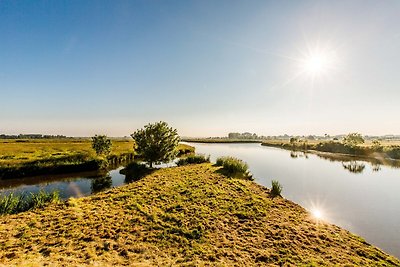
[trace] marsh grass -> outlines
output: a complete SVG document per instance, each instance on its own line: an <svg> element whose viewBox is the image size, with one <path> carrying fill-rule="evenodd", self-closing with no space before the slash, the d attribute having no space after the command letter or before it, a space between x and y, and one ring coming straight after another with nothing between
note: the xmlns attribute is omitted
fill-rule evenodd
<svg viewBox="0 0 400 267"><path fill-rule="evenodd" d="M209 155L207 156L199 154L194 154L196 155L188 155L190 156L180 158L177 162L177 166L182 166L190 164L194 164L209 163L210 161L210 157Z"/></svg>
<svg viewBox="0 0 400 267"><path fill-rule="evenodd" d="M271 185L272 183L271 192L271 196L274 197L281 196L281 194L283 187L277 180L272 180Z"/></svg>
<svg viewBox="0 0 400 267"><path fill-rule="evenodd" d="M400 159L400 145L398 145L398 142L384 142L383 145L376 146L371 142L367 142L366 144L355 146L348 145L343 143L339 141L316 141L310 142L308 139L307 142L302 141L295 143L290 143L289 141L281 140L280 141L274 140L267 140L262 143L263 146L268 146L282 148L290 150L301 150L303 151L312 150L331 153L335 153L352 155L361 156L367 156L374 157L374 155L379 155L379 157L384 157L394 159Z"/></svg>
<svg viewBox="0 0 400 267"><path fill-rule="evenodd" d="M113 145L109 156L97 156L95 152L92 148L90 139L71 139L21 140L12 140L6 139L0 141L0 179L6 179L46 174L54 174L87 171L103 169L134 160L134 144L133 140L127 139L112 139ZM183 155L189 153L193 153L194 147L184 144L179 144L177 148L178 154Z"/></svg>
<svg viewBox="0 0 400 267"><path fill-rule="evenodd" d="M233 157L227 156L229 157L223 157L217 158L216 163L217 166L222 166L221 172L230 177L236 178L240 178L252 180L252 176L249 171L248 168L248 164L240 159Z"/></svg>
<svg viewBox="0 0 400 267"><path fill-rule="evenodd" d="M25 194L15 194L11 193L0 198L0 215L9 214L13 214L37 208L42 208L51 203L60 201L59 195L58 191L50 192L48 193L44 191L40 191L37 193L30 193L29 195Z"/></svg>

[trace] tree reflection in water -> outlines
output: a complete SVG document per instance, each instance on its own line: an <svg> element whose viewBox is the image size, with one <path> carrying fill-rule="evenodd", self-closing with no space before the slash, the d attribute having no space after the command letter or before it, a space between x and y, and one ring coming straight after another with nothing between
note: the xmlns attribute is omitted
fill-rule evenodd
<svg viewBox="0 0 400 267"><path fill-rule="evenodd" d="M303 157L307 159L308 159L308 154L306 152L302 151L299 151L293 150L291 151L290 152L290 157L293 158Z"/></svg>
<svg viewBox="0 0 400 267"><path fill-rule="evenodd" d="M108 175L106 176L96 178L91 181L91 189L92 193L96 193L103 190L111 188L112 184L112 177Z"/></svg>
<svg viewBox="0 0 400 267"><path fill-rule="evenodd" d="M365 168L365 164L357 162L358 161L350 161L348 162L342 162L342 166L347 170L350 172L355 173L362 173Z"/></svg>

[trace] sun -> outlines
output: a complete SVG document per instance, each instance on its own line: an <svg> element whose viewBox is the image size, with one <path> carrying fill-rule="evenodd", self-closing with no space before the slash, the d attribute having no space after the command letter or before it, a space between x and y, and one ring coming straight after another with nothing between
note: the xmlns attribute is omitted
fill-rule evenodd
<svg viewBox="0 0 400 267"><path fill-rule="evenodd" d="M336 51L332 49L325 47L315 46L317 47L308 47L306 51L303 52L301 57L297 60L299 64L299 71L303 76L311 78L313 80L333 75L336 68L338 64L337 59Z"/></svg>
<svg viewBox="0 0 400 267"><path fill-rule="evenodd" d="M317 219L318 220L319 220L323 218L323 212L322 214L321 210L317 209L314 209L310 212L312 212L313 217Z"/></svg>
<svg viewBox="0 0 400 267"><path fill-rule="evenodd" d="M303 67L306 72L310 74L318 74L324 71L325 71L329 64L328 60L326 56L322 54L314 54L316 55L312 55L304 61L304 65Z"/></svg>

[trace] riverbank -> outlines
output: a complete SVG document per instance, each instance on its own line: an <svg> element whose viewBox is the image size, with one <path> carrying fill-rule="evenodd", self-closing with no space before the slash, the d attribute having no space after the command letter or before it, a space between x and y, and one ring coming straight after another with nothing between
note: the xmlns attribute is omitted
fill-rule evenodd
<svg viewBox="0 0 400 267"><path fill-rule="evenodd" d="M10 179L31 176L54 174L61 174L77 172L93 171L131 161L134 159L133 140L125 139L113 139L111 153L105 157L101 157L97 156L91 147L91 139L59 139L21 140L22 139L13 140L5 139L0 141L0 179ZM194 152L194 148L188 145L180 144L178 147L178 154L181 155Z"/></svg>
<svg viewBox="0 0 400 267"><path fill-rule="evenodd" d="M220 138L184 138L180 141L186 142L199 143L262 143L262 140L248 139L238 139Z"/></svg>
<svg viewBox="0 0 400 267"><path fill-rule="evenodd" d="M6 265L66 265L70 266L85 265L109 266L114 265L242 265L247 266L264 265L327 266L338 265L361 266L400 266L400 261L365 242L362 238L356 236L336 226L312 218L308 212L298 205L282 198L271 198L267 189L251 181L227 178L218 172L218 168L208 164L201 164L157 170L136 182L84 198L72 199L65 203L51 205L45 208L14 215L0 216L0 261Z"/></svg>
<svg viewBox="0 0 400 267"><path fill-rule="evenodd" d="M391 145L377 146L369 145L357 146L355 147L346 145L338 141L315 141L311 142L297 141L292 143L287 140L266 140L261 143L261 145L265 146L281 148L294 151L299 151L310 152L315 151L342 155L362 157L373 159L382 160L383 163L386 160L400 160L400 145Z"/></svg>

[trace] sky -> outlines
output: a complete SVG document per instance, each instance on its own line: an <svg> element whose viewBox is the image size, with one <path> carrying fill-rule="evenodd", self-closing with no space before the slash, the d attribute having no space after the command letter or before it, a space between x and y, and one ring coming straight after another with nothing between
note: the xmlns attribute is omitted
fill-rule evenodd
<svg viewBox="0 0 400 267"><path fill-rule="evenodd" d="M0 133L11 134L25 133L64 134L70 136L90 136L96 134L106 134L110 136L127 136L148 123L163 120L176 129L181 136L225 136L230 132L254 132L261 135L274 135L343 134L351 132L373 135L400 134L400 29L400 1L222 1L193 0L165 1L0 1Z"/></svg>

